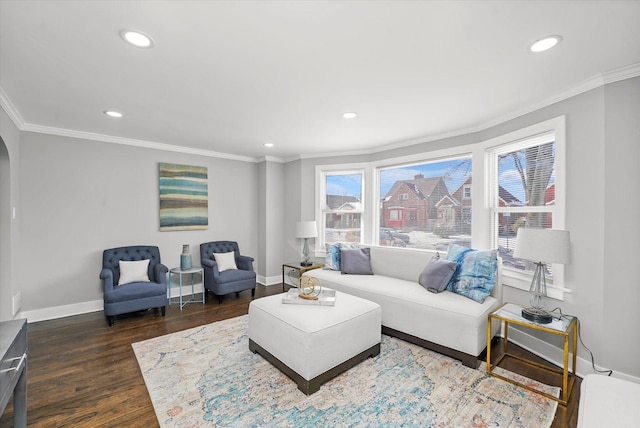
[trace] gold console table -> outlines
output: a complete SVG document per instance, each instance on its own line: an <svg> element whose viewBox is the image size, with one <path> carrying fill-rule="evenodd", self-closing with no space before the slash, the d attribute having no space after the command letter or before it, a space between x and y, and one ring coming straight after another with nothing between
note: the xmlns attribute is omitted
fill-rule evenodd
<svg viewBox="0 0 640 428"><path fill-rule="evenodd" d="M577 317L563 315L558 319L554 317L553 322L546 324L538 324L523 318L521 314L523 306L507 303L488 315L487 338L487 351L486 370L488 374L542 395L546 397L557 401L561 404L566 406L572 391L575 382L576 372L577 328ZM563 369L554 368L508 353L508 333L510 324L545 332L563 337L564 344L563 351ZM493 369L506 357L513 358L540 369L562 375L562 383L560 397L556 397L495 373ZM492 320L496 319L504 323L504 339L501 356L493 365L491 361ZM572 362L571 371L569 371L569 356L571 352Z"/></svg>

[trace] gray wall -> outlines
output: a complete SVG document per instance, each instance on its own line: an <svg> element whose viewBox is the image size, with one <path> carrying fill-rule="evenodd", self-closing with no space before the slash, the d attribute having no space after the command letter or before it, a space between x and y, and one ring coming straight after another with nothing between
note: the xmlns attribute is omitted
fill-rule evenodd
<svg viewBox="0 0 640 428"><path fill-rule="evenodd" d="M20 199L21 203L20 244L16 265L23 294L23 312L102 299L101 283L98 277L103 249L117 246L146 244L159 246L163 263L170 267L179 266L179 256L183 244L190 244L195 264L200 264L199 243L215 240L236 240L244 254L256 257L258 248L257 229L257 164L91 141L24 132L21 138ZM209 230L159 232L158 162L166 162L207 167L209 180Z"/></svg>
<svg viewBox="0 0 640 428"><path fill-rule="evenodd" d="M605 138L604 161L605 176L604 181L604 271L599 306L603 307L602 332L609 365L627 373L640 374L640 343L638 332L640 325L640 285L635 268L639 259L640 221L640 199L638 189L640 180L640 77L606 86L605 95Z"/></svg>
<svg viewBox="0 0 640 428"><path fill-rule="evenodd" d="M631 376L640 377L640 343L637 339L637 328L640 324L640 312L635 310L640 302L640 289L635 278L634 261L640 259L640 248L633 238L639 238L637 217L639 211L640 195L635 188L640 181L637 164L640 159L640 77L600 87L477 133L464 135L362 156L303 159L301 183L313 183L316 165L346 163L391 158L484 141L562 115L566 116L567 197L566 202L566 228L571 232L572 260L566 267L567 285L573 292L565 294L565 301L550 300L547 304L550 308L561 307L563 312L579 316L582 339L596 355L597 364ZM528 303L528 293L506 286L502 300L524 304ZM302 216L312 218L314 194L301 190ZM581 358L591 361L588 353L580 345L578 354ZM553 345L561 346L555 339L550 339Z"/></svg>
<svg viewBox="0 0 640 428"><path fill-rule="evenodd" d="M283 193L284 185L284 164L267 160L258 164L258 185L259 193L258 198L259 222L259 252L260 268L257 274L263 278L265 282L270 283L274 281L279 281L283 256L284 216L286 199Z"/></svg>
<svg viewBox="0 0 640 428"><path fill-rule="evenodd" d="M20 136L17 128L2 108L0 108L0 321L13 319L13 297L20 294L20 288L15 280L14 256L17 252L18 244L18 226L20 222L19 214L14 221L12 217L12 208L17 206L19 194Z"/></svg>

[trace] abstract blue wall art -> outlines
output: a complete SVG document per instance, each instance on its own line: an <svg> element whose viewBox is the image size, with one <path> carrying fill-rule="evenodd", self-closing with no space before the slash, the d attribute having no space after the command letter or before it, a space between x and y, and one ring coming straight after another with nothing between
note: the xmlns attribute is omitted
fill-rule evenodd
<svg viewBox="0 0 640 428"><path fill-rule="evenodd" d="M160 231L197 230L208 228L208 182L207 167L202 167L163 163L159 164Z"/></svg>

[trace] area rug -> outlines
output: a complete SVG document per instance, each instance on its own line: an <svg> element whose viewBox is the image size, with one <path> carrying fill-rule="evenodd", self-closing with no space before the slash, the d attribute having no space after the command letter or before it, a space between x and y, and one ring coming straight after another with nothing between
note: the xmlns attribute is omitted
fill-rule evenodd
<svg viewBox="0 0 640 428"><path fill-rule="evenodd" d="M483 366L476 370L464 366L458 361L395 338L383 336L380 355L365 361L323 385L319 391L309 396L304 395L292 381L260 356L249 351L247 333L248 315L238 317L132 344L161 427L233 426L238 427L263 426L293 427L306 426L357 427L366 426L474 427L550 427L557 407L556 402L485 374ZM558 389L510 374L558 396Z"/></svg>

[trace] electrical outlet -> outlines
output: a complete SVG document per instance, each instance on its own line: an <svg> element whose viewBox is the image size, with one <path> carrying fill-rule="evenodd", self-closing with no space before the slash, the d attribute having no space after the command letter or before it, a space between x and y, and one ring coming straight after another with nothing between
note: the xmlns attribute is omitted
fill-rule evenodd
<svg viewBox="0 0 640 428"><path fill-rule="evenodd" d="M13 316L14 316L20 311L21 307L21 292L18 292L17 294L13 296Z"/></svg>

